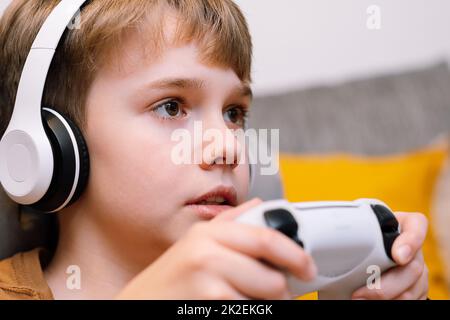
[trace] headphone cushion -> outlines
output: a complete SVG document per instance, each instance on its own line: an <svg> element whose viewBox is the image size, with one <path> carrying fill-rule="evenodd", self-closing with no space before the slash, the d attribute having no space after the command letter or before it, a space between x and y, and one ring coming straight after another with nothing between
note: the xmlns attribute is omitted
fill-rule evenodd
<svg viewBox="0 0 450 320"><path fill-rule="evenodd" d="M43 198L39 201L31 206L34 209L45 212L52 212L63 208L71 204L78 199L86 186L89 174L89 155L87 145L81 132L74 122L67 117L52 109L44 108L42 114L44 127L52 147L54 162L54 168L51 182L49 188ZM78 176L76 170L77 159L79 165Z"/></svg>
<svg viewBox="0 0 450 320"><path fill-rule="evenodd" d="M72 198L68 204L68 206L74 202L79 199L87 184L89 176L90 168L90 161L88 149L87 144L81 131L75 123L70 119L66 117L66 120L69 124L71 128L77 142L79 154L79 159L80 167L79 178L78 183L76 189Z"/></svg>

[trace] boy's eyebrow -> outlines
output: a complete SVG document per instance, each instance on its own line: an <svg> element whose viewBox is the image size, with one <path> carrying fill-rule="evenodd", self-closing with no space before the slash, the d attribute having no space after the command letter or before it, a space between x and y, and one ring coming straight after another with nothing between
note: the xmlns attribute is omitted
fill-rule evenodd
<svg viewBox="0 0 450 320"><path fill-rule="evenodd" d="M161 79L156 81L149 84L148 87L152 88L161 89L169 89L173 88L182 89L201 89L205 86L205 82L202 80L194 78L168 78L166 79ZM242 86L237 88L236 93L241 96L249 97L251 100L253 97L252 88L247 84L243 83Z"/></svg>
<svg viewBox="0 0 450 320"><path fill-rule="evenodd" d="M250 98L251 101L253 98L253 92L251 88L248 84L242 84L242 87L238 89L239 93L241 96Z"/></svg>
<svg viewBox="0 0 450 320"><path fill-rule="evenodd" d="M203 88L205 82L199 79L191 78L168 78L166 79L161 79L151 83L150 84L149 86L153 88L162 89L178 88L179 89L199 89Z"/></svg>

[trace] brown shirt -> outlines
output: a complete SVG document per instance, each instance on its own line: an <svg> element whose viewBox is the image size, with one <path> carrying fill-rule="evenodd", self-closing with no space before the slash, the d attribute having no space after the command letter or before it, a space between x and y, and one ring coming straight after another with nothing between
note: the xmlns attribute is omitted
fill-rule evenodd
<svg viewBox="0 0 450 320"><path fill-rule="evenodd" d="M44 249L39 248L26 252L22 252L4 260L0 261L0 300L54 300L53 295L44 277L41 261L41 257L44 253Z"/></svg>

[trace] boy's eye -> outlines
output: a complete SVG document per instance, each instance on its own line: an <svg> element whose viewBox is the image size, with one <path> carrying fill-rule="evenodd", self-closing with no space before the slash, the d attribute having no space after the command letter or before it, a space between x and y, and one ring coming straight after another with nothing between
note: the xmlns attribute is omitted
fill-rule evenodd
<svg viewBox="0 0 450 320"><path fill-rule="evenodd" d="M247 111L245 108L238 106L234 106L227 109L224 114L225 121L230 122L241 127L244 127L245 125L247 115Z"/></svg>
<svg viewBox="0 0 450 320"><path fill-rule="evenodd" d="M183 110L180 102L176 100L168 100L158 105L151 110L156 113L159 117L166 119L175 118L180 118L184 116L186 114L184 110Z"/></svg>

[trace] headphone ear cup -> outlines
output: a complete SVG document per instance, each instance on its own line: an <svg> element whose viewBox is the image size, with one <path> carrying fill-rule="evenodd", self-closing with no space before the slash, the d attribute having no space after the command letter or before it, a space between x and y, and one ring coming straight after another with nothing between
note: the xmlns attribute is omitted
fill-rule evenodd
<svg viewBox="0 0 450 320"><path fill-rule="evenodd" d="M78 200L85 188L87 184L89 176L90 168L90 161L88 149L87 144L81 131L75 123L71 120L66 117L66 120L70 126L77 142L78 147L80 168L79 173L78 182L74 193L71 199L67 205L68 206Z"/></svg>
<svg viewBox="0 0 450 320"><path fill-rule="evenodd" d="M54 162L54 166L52 178L49 188L43 198L36 203L30 206L34 209L45 212L56 212L71 204L80 197L87 183L89 174L89 155L87 146L80 130L73 121L53 109L43 108L42 115L44 128L52 147Z"/></svg>

